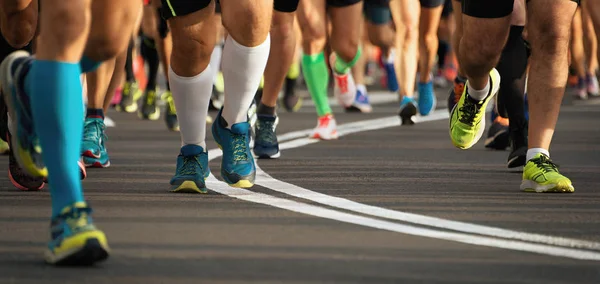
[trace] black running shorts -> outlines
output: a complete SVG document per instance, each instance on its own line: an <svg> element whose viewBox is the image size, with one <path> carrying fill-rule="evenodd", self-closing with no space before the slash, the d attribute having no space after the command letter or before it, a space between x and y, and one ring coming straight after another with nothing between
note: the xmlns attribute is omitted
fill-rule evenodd
<svg viewBox="0 0 600 284"><path fill-rule="evenodd" d="M363 9L365 17L370 23L377 25L381 25L388 24L392 19L391 13L389 5L389 0L364 0L364 4Z"/></svg>
<svg viewBox="0 0 600 284"><path fill-rule="evenodd" d="M463 14L474 17L481 18L500 18L509 16L513 10L514 0L495 0L491 1L473 0L462 0L462 10ZM579 5L581 0L571 0Z"/></svg>
<svg viewBox="0 0 600 284"><path fill-rule="evenodd" d="M428 8L433 8L441 6L444 4L444 0L420 0L421 7Z"/></svg>
<svg viewBox="0 0 600 284"><path fill-rule="evenodd" d="M444 4L444 6L442 12L442 18L446 18L452 14L453 12L452 0L446 0Z"/></svg>
<svg viewBox="0 0 600 284"><path fill-rule="evenodd" d="M202 9L208 6L212 0L161 0L163 5L162 4L161 15L166 19L177 16L181 16L193 13ZM274 0L274 10L281 12L295 12L298 6L299 0ZM216 14L221 12L219 0L216 4ZM229 0L232 1L240 1L238 0Z"/></svg>

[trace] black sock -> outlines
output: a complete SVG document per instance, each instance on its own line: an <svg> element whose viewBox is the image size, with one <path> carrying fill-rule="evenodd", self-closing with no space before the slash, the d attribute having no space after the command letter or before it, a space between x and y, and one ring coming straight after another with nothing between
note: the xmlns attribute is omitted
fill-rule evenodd
<svg viewBox="0 0 600 284"><path fill-rule="evenodd" d="M135 40L131 39L129 45L128 45L126 61L125 65L126 79L127 82L134 82L135 80L135 75L133 69L133 55L134 41Z"/></svg>
<svg viewBox="0 0 600 284"><path fill-rule="evenodd" d="M275 109L276 111L276 107L271 107L264 105L262 102L258 104L257 110L257 114L269 115L273 116L276 114Z"/></svg>
<svg viewBox="0 0 600 284"><path fill-rule="evenodd" d="M87 108L86 118L101 118L103 121L105 117L104 114L103 109L101 109Z"/></svg>
<svg viewBox="0 0 600 284"><path fill-rule="evenodd" d="M148 81L146 85L146 90L150 91L152 90L156 90L157 78L159 66L160 62L158 52L156 48L155 41L152 39L145 36L144 35L143 40L141 47L141 54L147 64L149 68Z"/></svg>

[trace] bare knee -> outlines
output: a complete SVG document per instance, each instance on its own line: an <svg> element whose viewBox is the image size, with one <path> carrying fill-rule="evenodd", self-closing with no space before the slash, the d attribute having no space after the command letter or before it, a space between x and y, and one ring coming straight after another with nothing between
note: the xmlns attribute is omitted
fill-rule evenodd
<svg viewBox="0 0 600 284"><path fill-rule="evenodd" d="M215 40L213 34L203 34L201 29L197 26L183 26L171 25L172 29L173 51L171 57L171 66L174 72L179 75L189 77L194 76L202 72L208 66L211 54L215 44Z"/></svg>
<svg viewBox="0 0 600 284"><path fill-rule="evenodd" d="M532 25L529 29L529 36L532 47L532 56L538 55L544 57L548 56L552 56L560 54L566 54L570 39L570 34L569 27L560 26L554 23L549 23L547 24L540 24Z"/></svg>
<svg viewBox="0 0 600 284"><path fill-rule="evenodd" d="M256 46L262 44L266 39L268 35L270 27L273 7L272 6L272 1L259 0L261 1L229 1L221 3L223 23L230 35L239 43L245 46Z"/></svg>
<svg viewBox="0 0 600 284"><path fill-rule="evenodd" d="M71 2L63 1L53 1L52 4L53 8L47 8L43 13L42 19L44 28L41 31L41 37L43 37L45 42L53 44L57 46L68 46L77 41L87 32L91 18L84 12L85 10L84 4L79 4L83 6L68 4ZM52 32L57 30L61 32ZM47 28L48 32L44 32Z"/></svg>
<svg viewBox="0 0 600 284"><path fill-rule="evenodd" d="M137 5L131 5L117 9L111 8L105 6L97 7L93 3L92 10L94 15L90 35L85 53L89 57L98 61L104 61L115 57L125 50L130 40L131 32L139 10ZM100 3L101 6L103 1L94 1L94 3Z"/></svg>
<svg viewBox="0 0 600 284"><path fill-rule="evenodd" d="M346 35L345 37L341 35L337 36L334 34L330 42L331 48L335 51L337 56L341 57L344 61L349 62L353 60L358 50L359 45L359 41L358 37L350 36Z"/></svg>
<svg viewBox="0 0 600 284"><path fill-rule="evenodd" d="M38 6L36 1L0 1L2 5L0 8L1 18L1 28L2 34L8 43L15 48L20 48L28 44L33 38L36 32L38 17Z"/></svg>
<svg viewBox="0 0 600 284"><path fill-rule="evenodd" d="M278 13L273 17L273 21L271 26L271 30L272 42L276 41L282 43L286 42L289 40L294 40L295 38L294 22L294 18L293 14L287 15L281 15L282 13Z"/></svg>
<svg viewBox="0 0 600 284"><path fill-rule="evenodd" d="M315 54L323 51L324 47L326 43L326 36L324 27L314 26L309 25L307 26L302 26L302 43L303 49L306 54Z"/></svg>
<svg viewBox="0 0 600 284"><path fill-rule="evenodd" d="M420 45L424 50L429 51L433 51L437 45L438 43L438 39L437 34L433 33L426 33L419 37Z"/></svg>

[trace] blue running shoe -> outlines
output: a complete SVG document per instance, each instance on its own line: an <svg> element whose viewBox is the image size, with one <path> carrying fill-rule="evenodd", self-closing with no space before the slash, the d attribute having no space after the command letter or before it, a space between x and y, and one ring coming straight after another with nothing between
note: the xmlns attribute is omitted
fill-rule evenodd
<svg viewBox="0 0 600 284"><path fill-rule="evenodd" d="M372 112L372 107L370 104L366 88L364 85L357 85L355 98L353 102L350 107L348 107L344 109L348 112L355 112L368 113Z"/></svg>
<svg viewBox="0 0 600 284"><path fill-rule="evenodd" d="M82 146L82 153L83 161L86 167L105 168L110 166L110 162L105 143L107 139L105 132L105 124L101 118L86 118L84 124L84 132Z"/></svg>
<svg viewBox="0 0 600 284"><path fill-rule="evenodd" d="M399 115L402 121L402 125L413 125L414 123L413 117L417 114L417 105L416 101L412 98L405 96L404 96L400 104L400 108Z"/></svg>
<svg viewBox="0 0 600 284"><path fill-rule="evenodd" d="M425 116L432 112L436 107L436 102L437 100L435 95L433 86L433 82L431 80L426 83L419 82L418 85L419 100L418 104L419 108L419 113L423 116Z"/></svg>
<svg viewBox="0 0 600 284"><path fill-rule="evenodd" d="M255 136L254 148L253 148L255 156L259 158L279 158L280 156L279 146L276 134L276 128L279 120L277 116L272 115L258 114L255 128L256 138Z"/></svg>
<svg viewBox="0 0 600 284"><path fill-rule="evenodd" d="M79 202L69 206L65 207L59 216L53 218L51 222L51 238L45 256L47 263L57 265L68 265L75 266L90 265L107 259L109 254L109 248L105 234L94 226L91 216L92 210L85 202Z"/></svg>
<svg viewBox="0 0 600 284"><path fill-rule="evenodd" d="M256 171L253 157L252 157L249 144L250 140L250 124L247 122L242 122L231 125L231 129L227 129L227 123L222 116L222 112L219 112L212 126L212 131L215 141L223 151L223 155L221 169L221 174L224 180L232 187L249 188L254 185Z"/></svg>
<svg viewBox="0 0 600 284"><path fill-rule="evenodd" d="M14 147L13 151L15 158L20 166L28 173L32 176L39 177L46 177L48 172L43 162L41 154L42 150L35 132L29 97L24 91L23 81L25 76L31 67L33 59L28 52L22 51L16 51L7 56L0 66L0 78L5 100L9 113L15 116L16 126L15 124L16 132L12 137L11 145Z"/></svg>
<svg viewBox="0 0 600 284"><path fill-rule="evenodd" d="M386 84L389 91L393 92L397 92L399 89L399 85L397 79L394 65L393 61L389 62L383 59L383 57L380 57L380 63L386 73ZM391 58L395 58L395 53L396 52L392 51L389 56Z"/></svg>
<svg viewBox="0 0 600 284"><path fill-rule="evenodd" d="M210 170L208 164L208 155L201 146L195 145L186 145L181 148L180 153L177 158L177 163L175 176L170 180L171 192L188 193L206 193L207 191L205 181L210 175Z"/></svg>

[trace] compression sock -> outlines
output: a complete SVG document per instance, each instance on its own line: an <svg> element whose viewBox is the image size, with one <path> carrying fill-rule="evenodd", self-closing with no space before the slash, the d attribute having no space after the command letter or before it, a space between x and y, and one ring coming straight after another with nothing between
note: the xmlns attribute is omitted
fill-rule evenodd
<svg viewBox="0 0 600 284"><path fill-rule="evenodd" d="M308 89L316 108L319 117L328 114L332 113L328 100L327 94L329 74L325 60L324 53L323 52L313 55L302 55L302 70Z"/></svg>
<svg viewBox="0 0 600 284"><path fill-rule="evenodd" d="M80 80L81 67L79 63L73 63L43 60L35 60L25 80L25 88L30 98L31 107L36 133L39 139L41 146L44 150L42 156L48 170L48 177L52 202L52 216L57 216L63 208L76 202L84 202L78 164L80 158L81 140L83 133L83 114L80 110L82 105L82 88Z"/></svg>

